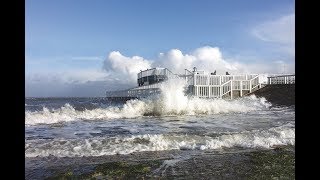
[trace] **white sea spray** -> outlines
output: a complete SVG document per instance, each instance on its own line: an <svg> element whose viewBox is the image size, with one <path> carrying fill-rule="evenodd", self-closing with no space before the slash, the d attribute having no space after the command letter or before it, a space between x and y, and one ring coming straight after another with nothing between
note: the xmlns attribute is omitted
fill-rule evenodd
<svg viewBox="0 0 320 180"><path fill-rule="evenodd" d="M157 97L152 97L148 99L134 100L129 100L121 107L102 107L94 109L81 111L75 110L74 107L67 103L63 106L57 109L50 110L44 106L42 110L33 112L29 111L25 112L25 125L44 124L49 124L63 122L82 120L103 120L125 118L134 118L149 115L163 116L170 115L209 115L221 113L235 113L246 112L256 110L261 110L269 108L272 105L263 98L258 98L253 95L233 100L215 99L202 99L194 97L189 97L184 94L185 83L181 80L173 80L171 81L165 82L161 88L161 94Z"/></svg>

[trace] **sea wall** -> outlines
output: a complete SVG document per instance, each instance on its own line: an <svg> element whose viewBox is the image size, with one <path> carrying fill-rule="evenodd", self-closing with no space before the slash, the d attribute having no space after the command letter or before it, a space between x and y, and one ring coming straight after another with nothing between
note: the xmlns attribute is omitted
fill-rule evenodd
<svg viewBox="0 0 320 180"><path fill-rule="evenodd" d="M270 85L267 85L264 87L258 90L251 93L249 94L254 94L258 97L265 97L267 101L271 102L274 105L283 105L288 106L295 105L295 84L274 84Z"/></svg>

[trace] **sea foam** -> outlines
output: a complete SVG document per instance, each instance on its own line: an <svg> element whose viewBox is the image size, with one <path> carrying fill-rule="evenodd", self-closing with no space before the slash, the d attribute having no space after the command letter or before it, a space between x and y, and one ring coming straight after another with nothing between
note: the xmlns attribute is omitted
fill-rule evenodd
<svg viewBox="0 0 320 180"><path fill-rule="evenodd" d="M161 88L161 93L159 96L138 100L137 99L128 101L121 107L101 107L90 110L78 111L68 103L57 109L50 110L44 106L42 111L31 112L26 110L25 115L25 125L32 125L41 123L46 124L80 120L101 120L125 118L134 118L144 116L192 115L198 115L202 114L206 115L222 113L231 113L246 112L256 110L261 110L269 108L272 105L263 98L258 98L253 95L233 100L215 99L203 99L195 97L189 97L184 94L185 83L180 80L173 80L165 83L164 82Z"/></svg>
<svg viewBox="0 0 320 180"><path fill-rule="evenodd" d="M231 134L223 134L215 137L194 135L168 134L151 134L109 137L97 137L86 139L63 139L45 140L41 141L37 140L28 140L25 144L25 153L26 157L43 157L51 155L59 157L91 156L96 156L122 154L127 154L136 152L151 151L157 151L187 149L210 150L216 149L237 147L252 148L272 148L281 145L295 145L295 130L294 126L289 124L264 130L259 130L247 131Z"/></svg>

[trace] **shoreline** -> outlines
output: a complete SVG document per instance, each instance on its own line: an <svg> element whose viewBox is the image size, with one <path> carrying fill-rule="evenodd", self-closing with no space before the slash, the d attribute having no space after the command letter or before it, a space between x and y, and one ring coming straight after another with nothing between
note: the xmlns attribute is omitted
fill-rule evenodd
<svg viewBox="0 0 320 180"><path fill-rule="evenodd" d="M295 146L279 146L272 149L244 149L238 148L215 150L206 151L194 150L178 150L134 153L127 155L120 155L89 157L67 157L59 158L51 156L47 157L30 158L26 158L25 165L25 179L60 179L66 178L87 179L96 178L107 179L111 178L120 179L126 179L130 178L139 179L152 179L156 178L173 179L197 178L208 179L212 178L235 179L271 179L276 177L281 178L294 179L295 173Z"/></svg>

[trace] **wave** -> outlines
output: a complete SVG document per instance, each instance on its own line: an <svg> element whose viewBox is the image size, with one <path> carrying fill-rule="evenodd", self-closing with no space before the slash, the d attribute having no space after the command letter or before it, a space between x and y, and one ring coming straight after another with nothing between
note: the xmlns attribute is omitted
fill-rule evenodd
<svg viewBox="0 0 320 180"><path fill-rule="evenodd" d="M67 103L61 108L50 110L45 107L40 111L31 112L26 110L25 115L25 124L29 125L40 124L48 124L80 120L94 120L109 119L130 118L134 118L144 116L158 116L181 115L202 115L200 114L208 115L221 113L244 112L266 109L271 105L263 98L258 98L254 96L250 96L241 99L230 101L219 99L210 99L188 98L186 103L180 105L175 101L167 101L163 99L153 100L148 99L142 100L131 100L129 101L121 107L115 107L99 108L90 110L78 111L74 107Z"/></svg>
<svg viewBox="0 0 320 180"><path fill-rule="evenodd" d="M191 149L205 150L236 147L253 148L272 148L281 145L295 145L295 130L294 125L289 125L282 126L268 129L269 130L257 130L231 134L226 134L213 137L208 136L188 135L179 135L175 134L171 135L157 134L151 134L113 137L104 138L78 139L59 139L48 141L49 140L38 141L34 140L26 141L25 146L25 153L26 157L44 157L52 155L58 157L94 156L122 154L126 154L145 151L155 151Z"/></svg>
<svg viewBox="0 0 320 180"><path fill-rule="evenodd" d="M189 97L184 94L185 86L184 81L170 81L162 85L160 95L156 97L150 97L149 99L133 100L128 101L121 107L117 107L113 106L109 107L99 107L95 109L79 111L69 104L68 103L61 107L61 108L50 110L44 106L42 111L37 111L33 112L27 111L25 113L25 124L32 125L42 123L47 124L71 121L79 120L83 119L88 120L107 119L130 118L134 118L144 116L158 116L181 115L195 115L208 114L206 115L221 113L244 112L269 108L272 103L267 102L265 98L258 98L253 95L234 100L212 99L202 99L194 97Z"/></svg>

